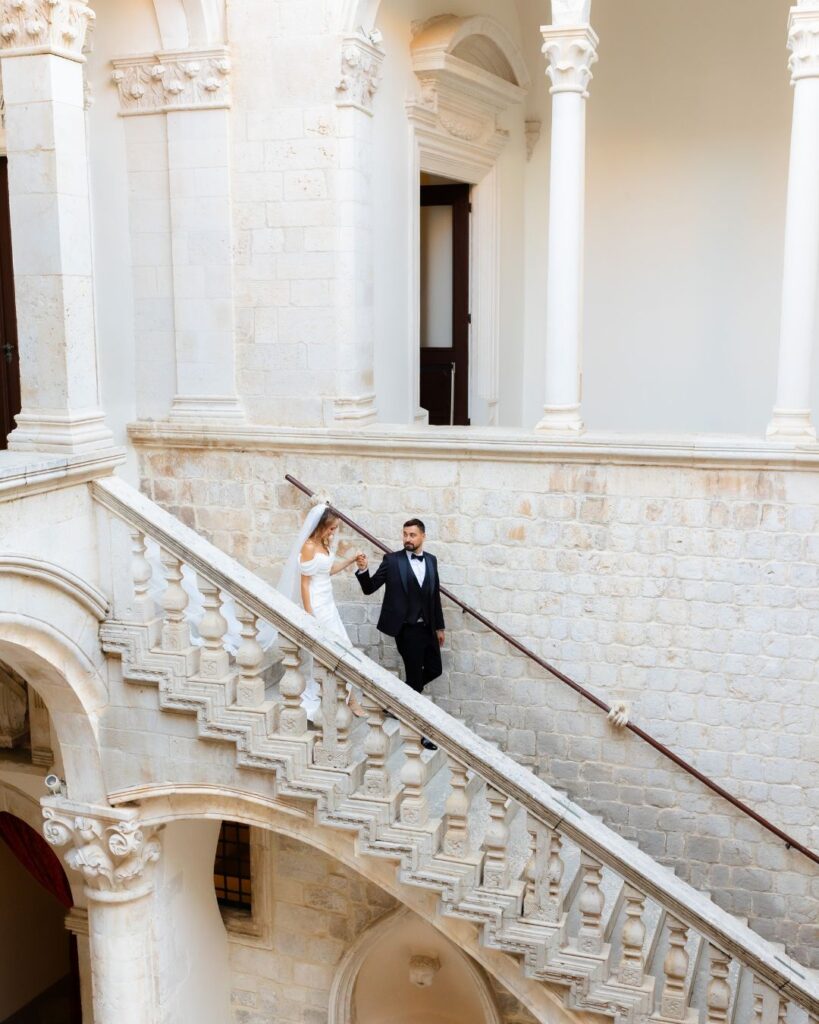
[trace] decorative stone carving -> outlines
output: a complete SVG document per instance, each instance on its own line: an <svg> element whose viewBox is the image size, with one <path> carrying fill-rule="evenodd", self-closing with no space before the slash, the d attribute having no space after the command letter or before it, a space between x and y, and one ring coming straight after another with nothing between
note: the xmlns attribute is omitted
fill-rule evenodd
<svg viewBox="0 0 819 1024"><path fill-rule="evenodd" d="M788 43L791 54L789 66L794 85L800 79L819 76L819 5L813 4L793 9L790 16Z"/></svg>
<svg viewBox="0 0 819 1024"><path fill-rule="evenodd" d="M52 845L59 848L69 846L64 858L68 867L82 874L88 889L103 893L122 893L138 889L147 866L159 859L161 847L156 829L146 829L133 817L110 819L86 816L67 806L54 803L43 807L45 839Z"/></svg>
<svg viewBox="0 0 819 1024"><path fill-rule="evenodd" d="M344 38L342 45L341 75L337 90L337 106L342 107L353 107L371 116L373 99L381 80L381 64L384 58L384 52L371 42L360 36L353 36Z"/></svg>
<svg viewBox="0 0 819 1024"><path fill-rule="evenodd" d="M167 51L153 55L115 59L112 63L114 68L112 79L119 92L122 116L163 113L172 110L217 109L229 107L231 98L229 86L231 67L228 52L224 47L204 50Z"/></svg>
<svg viewBox="0 0 819 1024"><path fill-rule="evenodd" d="M0 52L3 57L40 53L51 53L81 62L85 60L83 53L87 33L96 16L84 0L3 0L0 12Z"/></svg>
<svg viewBox="0 0 819 1024"><path fill-rule="evenodd" d="M525 122L525 139L526 145L527 161L531 159L533 153L541 134L542 124L541 119L527 119Z"/></svg>
<svg viewBox="0 0 819 1024"><path fill-rule="evenodd" d="M588 87L592 77L591 67L598 59L596 47L599 41L596 34L589 25L576 29L570 29L552 26L546 26L541 29L544 42L542 50L548 61L547 74L552 82L551 93L574 92L580 93L585 99L588 95Z"/></svg>
<svg viewBox="0 0 819 1024"><path fill-rule="evenodd" d="M440 961L437 956L425 955L414 955L410 958L409 967L409 978L411 983L420 988L426 988L431 986L441 966Z"/></svg>

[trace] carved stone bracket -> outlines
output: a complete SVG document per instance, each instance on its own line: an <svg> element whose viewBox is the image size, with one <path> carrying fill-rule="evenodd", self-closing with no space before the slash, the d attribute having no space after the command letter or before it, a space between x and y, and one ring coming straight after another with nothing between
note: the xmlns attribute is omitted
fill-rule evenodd
<svg viewBox="0 0 819 1024"><path fill-rule="evenodd" d="M82 874L90 894L99 899L137 897L147 890L146 868L159 859L161 847L157 828L146 829L131 813L85 808L57 799L43 801L44 826L43 830L46 840L55 848L69 847L63 857L68 867Z"/></svg>
<svg viewBox="0 0 819 1024"><path fill-rule="evenodd" d="M373 99L381 80L381 67L384 57L384 52L372 43L359 36L350 36L343 39L341 61L341 76L336 89L336 102L338 107L353 107L371 116Z"/></svg>
<svg viewBox="0 0 819 1024"><path fill-rule="evenodd" d="M792 9L790 16L788 44L791 54L789 65L793 84L804 78L819 77L819 5L807 5Z"/></svg>
<svg viewBox="0 0 819 1024"><path fill-rule="evenodd" d="M576 92L587 98L589 84L592 78L591 68L598 58L596 49L599 41L597 36L590 26L586 25L575 28L567 28L551 26L543 26L541 30L544 41L542 51L548 60L547 73L552 83L550 93Z"/></svg>
<svg viewBox="0 0 819 1024"><path fill-rule="evenodd" d="M127 116L162 113L175 110L219 109L229 107L231 100L229 87L231 67L228 51L222 47L204 50L166 51L156 54L114 59L112 63L114 69L112 77L120 95L120 115Z"/></svg>
<svg viewBox="0 0 819 1024"><path fill-rule="evenodd" d="M525 136L527 160L530 160L541 134L542 127L542 123L540 119L527 119L525 122Z"/></svg>
<svg viewBox="0 0 819 1024"><path fill-rule="evenodd" d="M0 10L0 56L7 57L43 53L49 53L81 62L85 60L83 50L89 28L96 16L84 0L3 0Z"/></svg>

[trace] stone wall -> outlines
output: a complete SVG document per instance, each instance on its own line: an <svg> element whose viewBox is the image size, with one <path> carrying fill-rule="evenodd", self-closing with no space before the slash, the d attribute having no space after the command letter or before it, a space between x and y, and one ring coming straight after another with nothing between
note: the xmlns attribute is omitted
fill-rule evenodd
<svg viewBox="0 0 819 1024"><path fill-rule="evenodd" d="M368 927L398 904L391 896L330 857L289 837L271 834L267 866L271 877L272 946L250 945L237 934L229 944L232 976L232 1019L235 1024L268 1024L272 1021L323 1024L327 1022L331 986L339 964L348 949ZM504 1024L531 1024L533 1017L495 981L493 985Z"/></svg>
<svg viewBox="0 0 819 1024"><path fill-rule="evenodd" d="M458 461L397 442L385 456L365 441L327 452L142 449L143 487L147 493L220 546L273 581L308 503L283 477L287 471L324 492L380 537L396 544L405 516L420 513L428 522L429 548L440 556L443 580L461 596L607 701L627 699L633 720L799 840L815 848L819 839L819 767L817 659L819 655L819 482L815 471L579 464L465 450ZM734 912L806 963L817 961L819 882L814 864L782 844L631 734L613 730L603 714L450 606L444 675L429 692L437 702L589 809ZM363 599L351 577L335 586L353 640L379 661L396 667L395 648L376 633L377 599Z"/></svg>

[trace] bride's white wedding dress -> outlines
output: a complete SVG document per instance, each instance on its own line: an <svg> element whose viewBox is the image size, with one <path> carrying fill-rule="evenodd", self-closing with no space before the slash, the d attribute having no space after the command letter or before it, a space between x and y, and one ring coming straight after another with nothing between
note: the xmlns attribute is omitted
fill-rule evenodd
<svg viewBox="0 0 819 1024"><path fill-rule="evenodd" d="M335 558L334 553L319 553L307 561L299 560L299 570L301 575L309 578L309 593L312 612L319 625L335 638L349 646L353 646L334 601L331 573ZM313 721L320 705L321 698L320 687L312 675L307 679L301 705L305 708L309 720Z"/></svg>

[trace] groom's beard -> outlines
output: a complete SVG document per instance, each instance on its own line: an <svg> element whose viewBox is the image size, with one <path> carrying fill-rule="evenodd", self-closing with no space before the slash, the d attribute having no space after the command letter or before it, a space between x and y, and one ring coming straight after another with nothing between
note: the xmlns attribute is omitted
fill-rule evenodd
<svg viewBox="0 0 819 1024"><path fill-rule="evenodd" d="M403 546L404 550L409 552L413 552L417 551L417 550L420 545L413 544L411 541L406 541Z"/></svg>

